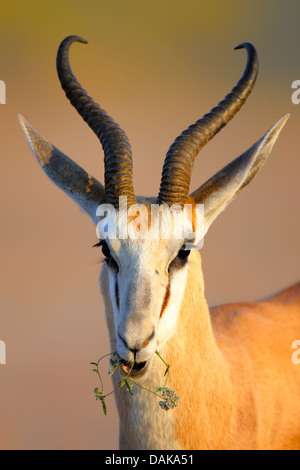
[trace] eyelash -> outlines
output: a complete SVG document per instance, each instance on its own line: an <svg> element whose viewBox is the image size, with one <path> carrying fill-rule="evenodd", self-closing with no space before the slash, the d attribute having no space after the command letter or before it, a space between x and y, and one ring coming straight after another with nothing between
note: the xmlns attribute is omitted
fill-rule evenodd
<svg viewBox="0 0 300 470"><path fill-rule="evenodd" d="M185 250L185 245L183 245L181 249L178 251L177 255L170 264L168 268L168 271L170 274L171 270L176 270L181 268L188 262L188 258L190 254L190 250Z"/></svg>
<svg viewBox="0 0 300 470"><path fill-rule="evenodd" d="M92 246L95 247L101 247L102 249L102 253L104 257L104 258L103 262L107 263L109 266L110 267L114 269L118 272L119 270L118 264L112 256L110 252L109 248L105 240L99 240L99 242Z"/></svg>

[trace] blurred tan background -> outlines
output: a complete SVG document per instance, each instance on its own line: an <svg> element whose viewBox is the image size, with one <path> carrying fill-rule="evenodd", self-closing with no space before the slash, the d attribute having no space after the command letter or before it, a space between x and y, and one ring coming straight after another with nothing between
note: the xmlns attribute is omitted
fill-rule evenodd
<svg viewBox="0 0 300 470"><path fill-rule="evenodd" d="M0 449L116 449L118 444L118 420L113 398L108 401L108 416L104 418L92 390L98 383L88 364L109 351L108 336L98 282L100 253L92 247L96 240L95 229L88 218L46 178L31 153L18 123L17 112L21 113L47 138L96 177L103 181L103 153L96 137L67 101L56 77L55 60L58 45L65 36L75 33L88 39L89 45L74 44L71 50L72 69L84 87L125 130L133 146L135 185L137 194L157 194L163 161L169 146L180 132L211 109L230 91L242 74L246 61L246 52L232 50L241 42L250 41L257 47L260 59L260 74L254 91L242 111L199 155L193 173L191 190L249 147L283 114L292 113L267 164L253 183L215 222L207 235L202 253L207 295L210 304L242 300L256 300L271 294L299 280L299 234L300 106L291 104L292 82L300 78L299 29L300 4L297 0L205 1L198 0L130 1L29 1L7 2L1 7L0 50L0 79L5 81L7 89L6 105L0 105L1 276L0 339L6 342L8 364L0 366ZM106 386L110 388L110 382L104 369Z"/></svg>

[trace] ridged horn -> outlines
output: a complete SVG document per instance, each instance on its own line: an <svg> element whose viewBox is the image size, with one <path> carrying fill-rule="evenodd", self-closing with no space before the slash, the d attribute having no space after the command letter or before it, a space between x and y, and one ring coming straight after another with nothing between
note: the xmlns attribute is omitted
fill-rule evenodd
<svg viewBox="0 0 300 470"><path fill-rule="evenodd" d="M62 87L68 99L99 139L104 151L105 179L105 187L107 203L114 205L117 208L119 204L119 196L126 196L128 206L136 202L133 188L132 175L132 166L133 168L131 146L125 133L115 121L90 97L77 80L72 71L69 60L69 49L73 42L87 43L86 40L78 36L69 36L63 40L58 49L56 65L59 79Z"/></svg>
<svg viewBox="0 0 300 470"><path fill-rule="evenodd" d="M180 205L184 205L188 197L192 170L195 157L208 141L228 123L240 109L253 89L258 73L258 56L255 47L249 43L242 43L234 49L246 48L248 54L248 58L246 67L242 77L237 84L227 96L214 108L207 114L183 132L174 142L169 149L165 159L158 198L158 204L164 203L170 205L176 203Z"/></svg>

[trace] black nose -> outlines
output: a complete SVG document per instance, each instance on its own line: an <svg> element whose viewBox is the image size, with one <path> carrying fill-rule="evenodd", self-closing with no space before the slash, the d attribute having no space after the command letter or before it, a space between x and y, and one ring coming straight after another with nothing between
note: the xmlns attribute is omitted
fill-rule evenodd
<svg viewBox="0 0 300 470"><path fill-rule="evenodd" d="M126 340L126 339L122 337L120 333L119 332L119 337L127 349L131 351L134 355L134 359L135 358L137 353L148 346L149 342L153 340L155 336L155 330L153 327L153 330L150 336L145 341L141 343L141 341L137 342L137 344L133 345L129 345Z"/></svg>

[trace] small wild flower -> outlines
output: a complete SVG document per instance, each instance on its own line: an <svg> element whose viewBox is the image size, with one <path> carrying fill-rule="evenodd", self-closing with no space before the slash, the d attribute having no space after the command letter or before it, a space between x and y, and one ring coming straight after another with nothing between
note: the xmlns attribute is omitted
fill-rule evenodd
<svg viewBox="0 0 300 470"><path fill-rule="evenodd" d="M160 405L162 409L167 410L172 409L178 406L178 402L180 397L175 393L175 390L166 387L162 390L162 394L163 400L159 402L159 406Z"/></svg>
<svg viewBox="0 0 300 470"><path fill-rule="evenodd" d="M110 359L109 364L110 362L109 375L110 376L112 376L118 367L120 362L120 359L117 353L113 353L113 357L111 358Z"/></svg>
<svg viewBox="0 0 300 470"><path fill-rule="evenodd" d="M109 362L110 366L109 371L109 376L112 376L115 372L120 364L120 358L116 352L110 353L100 358L97 363L91 363L95 368L91 370L97 373L101 384L101 389L97 388L94 389L94 393L97 400L101 401L103 411L106 416L107 410L105 398L113 393L120 388L126 386L126 390L133 396L133 385L136 385L146 391L151 393L160 398L159 405L163 410L169 410L178 406L180 397L176 394L175 390L166 387L169 375L169 371L170 367L164 360L156 350L156 354L162 361L166 365L166 369L164 375L166 377L164 386L160 387L156 387L152 390L148 389L140 384L130 377L131 370L134 364L132 366L127 375L124 379L120 380L118 386L110 392L104 395L103 392L103 382L99 370L99 365L102 359L108 356L112 356Z"/></svg>

